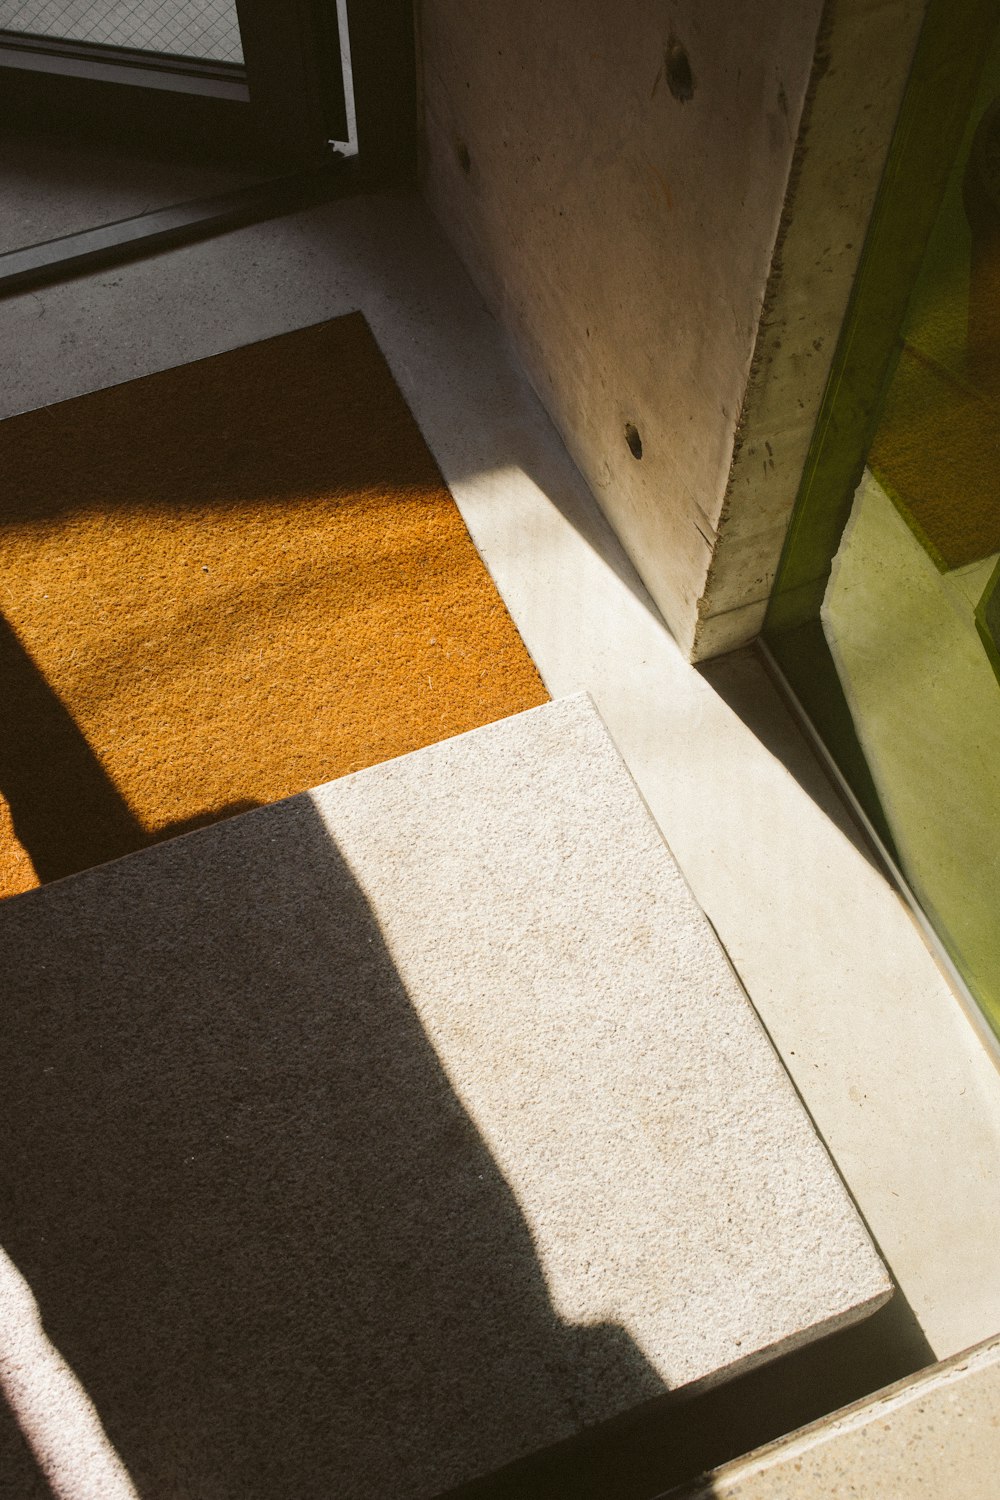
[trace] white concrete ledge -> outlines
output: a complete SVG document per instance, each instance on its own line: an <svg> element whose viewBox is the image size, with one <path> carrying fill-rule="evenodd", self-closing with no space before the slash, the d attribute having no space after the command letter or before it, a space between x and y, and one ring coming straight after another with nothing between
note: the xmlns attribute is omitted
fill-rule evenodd
<svg viewBox="0 0 1000 1500"><path fill-rule="evenodd" d="M996 1339L886 1389L876 1397L840 1411L670 1494L673 1500L845 1500L860 1496L878 1496L880 1500L912 1500L918 1496L961 1496L963 1500L994 1500L1000 1463L1000 1342Z"/></svg>

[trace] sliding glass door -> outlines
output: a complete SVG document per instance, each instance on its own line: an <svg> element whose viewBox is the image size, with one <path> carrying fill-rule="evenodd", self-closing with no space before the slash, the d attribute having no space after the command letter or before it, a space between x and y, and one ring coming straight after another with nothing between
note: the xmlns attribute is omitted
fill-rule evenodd
<svg viewBox="0 0 1000 1500"><path fill-rule="evenodd" d="M1000 1036L1000 33L996 5L974 0L932 0L770 608L765 636L769 650L979 1007Z"/></svg>
<svg viewBox="0 0 1000 1500"><path fill-rule="evenodd" d="M0 30L55 41L82 43L242 64L243 54L235 0L125 0L4 0L0 0Z"/></svg>
<svg viewBox="0 0 1000 1500"><path fill-rule="evenodd" d="M4 123L122 141L146 142L211 159L242 159L281 168L320 164L331 142L348 140L341 44L336 0L153 0L0 0L0 110Z"/></svg>

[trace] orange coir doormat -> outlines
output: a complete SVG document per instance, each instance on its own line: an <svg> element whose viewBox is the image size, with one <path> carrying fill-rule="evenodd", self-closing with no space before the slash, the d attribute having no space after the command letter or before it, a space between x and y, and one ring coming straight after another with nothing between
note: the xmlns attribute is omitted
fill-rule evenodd
<svg viewBox="0 0 1000 1500"><path fill-rule="evenodd" d="M0 422L3 568L0 577L0 895L10 895L228 814L266 802L539 704L548 696L361 314L355 314Z"/></svg>

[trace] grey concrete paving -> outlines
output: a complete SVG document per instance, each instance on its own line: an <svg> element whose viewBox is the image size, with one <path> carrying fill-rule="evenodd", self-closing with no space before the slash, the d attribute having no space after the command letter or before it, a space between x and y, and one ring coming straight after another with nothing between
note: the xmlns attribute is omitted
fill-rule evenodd
<svg viewBox="0 0 1000 1500"><path fill-rule="evenodd" d="M164 207L234 190L260 179L263 174L226 167L199 166L191 163L168 163L111 147L3 132L0 136L0 180L3 208L0 218L0 254L136 216Z"/></svg>
<svg viewBox="0 0 1000 1500"><path fill-rule="evenodd" d="M726 1467L691 1486L669 1492L673 1500L854 1500L859 1496L878 1496L880 1500L912 1500L959 1496L964 1500L994 1500L1000 1471L1000 1342L992 1341L882 1392L878 1398L852 1407Z"/></svg>
<svg viewBox="0 0 1000 1500"><path fill-rule="evenodd" d="M16 1270L6 1326L37 1317L80 1392L61 1378L45 1402L21 1360L16 1397L63 1428L82 1399L143 1497L427 1496L671 1390L716 1380L862 1317L885 1301L891 1283L770 1045L588 699L576 696L6 902L0 909L0 965L8 990L0 1090L5 1247Z"/></svg>

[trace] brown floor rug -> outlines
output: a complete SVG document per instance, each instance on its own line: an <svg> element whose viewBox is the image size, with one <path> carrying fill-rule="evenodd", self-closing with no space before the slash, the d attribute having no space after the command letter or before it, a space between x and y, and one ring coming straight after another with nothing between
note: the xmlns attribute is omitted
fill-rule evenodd
<svg viewBox="0 0 1000 1500"><path fill-rule="evenodd" d="M0 686L0 895L10 895L247 807L265 803L543 702L548 696L363 318L355 314L0 422Z"/></svg>
<svg viewBox="0 0 1000 1500"><path fill-rule="evenodd" d="M1000 401L994 392L972 386L907 346L902 351L870 455L870 467L936 565L944 572L976 562L1000 550Z"/></svg>

